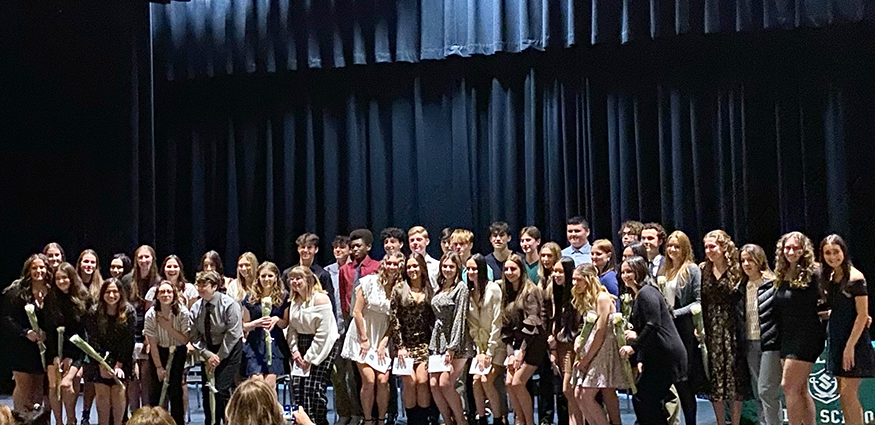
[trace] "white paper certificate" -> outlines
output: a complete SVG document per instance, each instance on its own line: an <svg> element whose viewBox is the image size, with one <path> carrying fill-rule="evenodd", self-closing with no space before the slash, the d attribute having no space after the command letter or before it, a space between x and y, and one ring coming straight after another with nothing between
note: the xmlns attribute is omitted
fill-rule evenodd
<svg viewBox="0 0 875 425"><path fill-rule="evenodd" d="M442 354L429 355L428 366L428 372L430 373L451 372L451 364L447 364L445 360L446 356Z"/></svg>
<svg viewBox="0 0 875 425"><path fill-rule="evenodd" d="M393 363L393 375L402 376L413 376L413 358L406 357L404 361L400 361L397 357Z"/></svg>
<svg viewBox="0 0 875 425"><path fill-rule="evenodd" d="M492 369L492 364L488 365L486 369L481 369L479 363L475 357L472 362L471 366L469 370L469 374L474 375L488 375Z"/></svg>

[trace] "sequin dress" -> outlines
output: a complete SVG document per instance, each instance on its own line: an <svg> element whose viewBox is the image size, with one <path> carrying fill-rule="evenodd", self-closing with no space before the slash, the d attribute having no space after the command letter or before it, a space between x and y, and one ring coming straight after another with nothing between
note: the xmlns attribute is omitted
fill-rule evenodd
<svg viewBox="0 0 875 425"><path fill-rule="evenodd" d="M434 354L442 354L452 350L456 359L472 357L474 353L472 341L468 331L466 315L468 310L469 292L465 282L459 281L452 290L436 293L431 303L436 319L429 347L430 352Z"/></svg>

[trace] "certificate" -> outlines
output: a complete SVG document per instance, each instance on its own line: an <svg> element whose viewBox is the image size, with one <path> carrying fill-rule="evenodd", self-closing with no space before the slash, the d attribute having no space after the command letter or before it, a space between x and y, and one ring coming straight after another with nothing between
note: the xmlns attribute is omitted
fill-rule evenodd
<svg viewBox="0 0 875 425"><path fill-rule="evenodd" d="M413 376L413 359L409 357L406 357L403 362L396 358L393 363L393 367L392 374L398 376Z"/></svg>
<svg viewBox="0 0 875 425"><path fill-rule="evenodd" d="M428 372L430 373L451 372L451 364L447 364L445 360L446 357L445 354L437 354L433 355L430 355L428 359Z"/></svg>
<svg viewBox="0 0 875 425"><path fill-rule="evenodd" d="M292 367L291 376L305 377L309 377L310 373L310 368L309 368L305 371L298 366L297 362L292 361Z"/></svg>
<svg viewBox="0 0 875 425"><path fill-rule="evenodd" d="M469 374L474 375L488 375L492 369L492 364L488 365L486 369L481 369L479 363L475 357L472 362L471 366L469 370Z"/></svg>
<svg viewBox="0 0 875 425"><path fill-rule="evenodd" d="M367 353L364 360L364 363L370 365L376 372L383 373L387 372L392 362L388 355L384 360L380 360L375 348L371 348Z"/></svg>

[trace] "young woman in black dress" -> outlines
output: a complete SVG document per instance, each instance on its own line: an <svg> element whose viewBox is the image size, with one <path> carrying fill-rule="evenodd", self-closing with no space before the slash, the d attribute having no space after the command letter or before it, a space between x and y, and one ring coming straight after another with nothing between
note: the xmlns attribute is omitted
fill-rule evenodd
<svg viewBox="0 0 875 425"><path fill-rule="evenodd" d="M626 358L637 352L638 371L637 392L633 399L635 412L640 425L659 424L668 424L667 418L663 411L665 399L672 385L685 379L687 364L686 350L674 324L672 314L659 290L655 287L646 260L638 255L624 261L621 265L621 277L634 298L631 320L634 330L626 330L627 345L620 348L620 356Z"/></svg>
<svg viewBox="0 0 875 425"><path fill-rule="evenodd" d="M133 366L134 336L137 318L135 309L128 304L125 295L116 279L110 278L105 281L99 289L96 301L96 309L89 316L87 326L90 345L99 353L105 354L107 363L114 368L114 375L124 382L131 379ZM94 361L90 361L85 367L86 382L92 383L95 389L98 418L98 424L123 424L126 405L126 394L113 378L111 374Z"/></svg>
<svg viewBox="0 0 875 425"><path fill-rule="evenodd" d="M423 256L414 252L406 261L404 280L396 282L390 299L392 314L391 318L392 340L397 352L397 361L403 361L407 358L413 359L414 374L410 376L402 376L403 385L402 400L410 423L425 423L431 400L428 371L428 347L435 323L434 312L431 307L431 299L433 295L433 289L429 281L427 264Z"/></svg>
<svg viewBox="0 0 875 425"><path fill-rule="evenodd" d="M781 345L780 352L783 364L782 386L784 391L789 425L816 423L815 406L808 388L808 378L815 362L824 349L825 337L825 328L819 316L823 299L818 283L821 266L815 261L813 245L809 238L799 232L792 232L782 236L777 243L775 267L776 283L776 292L774 302L779 319Z"/></svg>
<svg viewBox="0 0 875 425"><path fill-rule="evenodd" d="M42 254L33 254L25 262L19 279L15 281L3 291L2 322L6 335L10 337L9 344L11 364L15 385L13 396L14 410L21 411L32 408L35 404L43 402L45 371L41 362L39 343L46 343L46 332L48 328L44 318L44 299L49 289L52 276L48 258ZM32 329L25 310L27 303L34 306L40 332L36 332ZM51 362L51 358L46 357L46 361Z"/></svg>
<svg viewBox="0 0 875 425"><path fill-rule="evenodd" d="M54 284L47 295L45 305L47 327L46 358L52 360L47 368L49 389L48 394L50 404L57 424L77 424L75 410L79 392L80 382L79 371L83 365L85 354L75 345L68 340L71 335L78 335L87 341L87 334L85 325L86 317L92 306L92 297L79 277L75 267L71 263L63 262L59 266L54 276ZM59 340L58 327L64 327L63 341ZM58 352L58 344L62 344L63 353ZM62 421L66 410L66 422ZM60 368L60 383L58 373ZM61 393L58 397L59 388Z"/></svg>
<svg viewBox="0 0 875 425"><path fill-rule="evenodd" d="M858 394L861 378L875 378L875 355L867 329L868 311L868 300L866 280L862 273L850 263L847 245L839 235L833 234L828 236L821 242L819 252L823 260L823 280L831 310L828 329L828 347L827 372L837 378L841 400L841 406L845 423L853 424L864 423L863 409Z"/></svg>

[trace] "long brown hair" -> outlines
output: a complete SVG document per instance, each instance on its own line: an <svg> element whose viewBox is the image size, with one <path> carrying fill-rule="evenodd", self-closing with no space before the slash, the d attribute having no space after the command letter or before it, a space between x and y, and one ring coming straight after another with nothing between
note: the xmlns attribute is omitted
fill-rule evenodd
<svg viewBox="0 0 875 425"><path fill-rule="evenodd" d="M391 300L400 305L407 306L413 303L413 298L409 296L411 289L411 279L406 270L406 262L412 260L416 261L420 268L420 287L425 296L424 302L429 303L435 293L429 280L427 265L423 255L413 252L404 263L403 279L399 279L392 290L392 296Z"/></svg>
<svg viewBox="0 0 875 425"><path fill-rule="evenodd" d="M53 298L58 303L56 307L60 306L60 300L64 298L68 298L72 304L73 308L72 312L66 312L61 309L52 308L48 310L58 318L60 323L63 319L63 316L67 313L73 313L75 319L79 320L87 313L92 303L92 298L89 291L84 285L75 268L72 264L66 262L62 262L55 273L52 286L49 291L49 298ZM60 273L64 273L70 280L70 285L66 294L54 283Z"/></svg>
<svg viewBox="0 0 875 425"><path fill-rule="evenodd" d="M153 286L160 282L158 275L155 250L150 245L141 245L134 253L133 264L133 269L130 289L129 300L135 304L143 303L146 292ZM146 278L141 278L138 257L138 253L144 249L149 251L152 259Z"/></svg>
<svg viewBox="0 0 875 425"><path fill-rule="evenodd" d="M836 289L837 283L839 283L838 288L842 291L847 292L850 281L850 276L852 265L849 257L847 244L839 234L831 234L824 238L819 245L818 255L821 261L822 273L822 281L828 294L830 294ZM843 255L843 259L839 267L842 273L842 278L841 282L833 282L831 277L834 270L825 260L823 256L824 247L829 244L833 244L839 247Z"/></svg>
<svg viewBox="0 0 875 425"><path fill-rule="evenodd" d="M224 413L230 425L260 424L265 425L285 425L282 409L278 401L276 390L270 386L262 379L250 378L240 384L229 399Z"/></svg>
<svg viewBox="0 0 875 425"><path fill-rule="evenodd" d="M688 278L688 265L696 266L690 239L684 232L677 230L669 235L666 240L666 248L672 239L676 239L679 247L681 260L676 263L666 251L663 265L659 273L665 276L668 281L677 278L678 286L682 288L686 285Z"/></svg>
<svg viewBox="0 0 875 425"><path fill-rule="evenodd" d="M444 254L439 261L440 272L437 280L438 286L438 291L441 292L447 289L453 288L456 284L462 280L462 275L463 265L461 261L461 257L454 251L451 251ZM450 261L456 265L456 274L452 282L448 282L447 278L443 275L442 266L445 261Z"/></svg>
<svg viewBox="0 0 875 425"><path fill-rule="evenodd" d="M39 253L30 255L24 262L21 273L20 278L2 292L5 294L9 291L19 291L17 295L26 303L32 303L34 300L32 288L33 282L30 272L31 267L36 260L42 261L46 269L46 273L43 281L48 289L52 286L53 278L53 271L49 264L47 257L44 254Z"/></svg>
<svg viewBox="0 0 875 425"><path fill-rule="evenodd" d="M740 283L742 278L742 273L739 262L739 252L731 238L725 231L721 229L709 231L704 237L703 241L709 238L714 238L717 244L722 247L726 261L727 268L725 273L734 287ZM713 263L706 257L703 264L713 268ZM714 274L710 272L710 276L703 276L703 279L712 279Z"/></svg>
<svg viewBox="0 0 875 425"><path fill-rule="evenodd" d="M775 285L779 286L786 282L788 282L792 288L807 288L819 265L815 259L813 244L809 238L802 233L797 231L793 231L782 236L776 244L776 251L775 270L776 280ZM802 254L798 260L795 276L789 276L790 264L783 253L786 242L791 238L795 238L802 246Z"/></svg>
<svg viewBox="0 0 875 425"><path fill-rule="evenodd" d="M162 304L159 299L159 294L160 286L166 284L172 288L173 292L173 300L170 305L171 307L171 313L175 315L179 314L181 309L180 306L182 305L180 292L177 287L167 280L163 280L156 286L155 297L155 302L153 303L153 307L156 312L160 312Z"/></svg>
<svg viewBox="0 0 875 425"><path fill-rule="evenodd" d="M103 279L101 273L100 262L99 257L95 251L91 249L85 249L80 254L78 258L76 268L78 274L84 285L84 273L82 269L82 263L84 256L90 254L95 258L95 267L91 277L91 280L87 287L93 297L97 297L103 284Z"/></svg>
<svg viewBox="0 0 875 425"><path fill-rule="evenodd" d="M119 299L116 306L115 322L118 324L124 324L127 320L128 309L131 308L127 301L126 293L122 289L119 281L113 277L105 280L99 289L98 296L96 303L96 316L98 328L101 334L104 333L109 322L108 305L105 300L105 294L110 284L115 284L119 294Z"/></svg>
<svg viewBox="0 0 875 425"><path fill-rule="evenodd" d="M513 283L507 280L506 273L502 273L503 297L504 312L503 321L504 325L511 324L515 318L516 312L523 309L523 304L527 296L531 293L536 293L539 299L539 304L543 304L543 292L529 279L525 269L523 260L518 254L511 254L506 261L515 263L520 270L519 284L517 289L513 289Z"/></svg>

